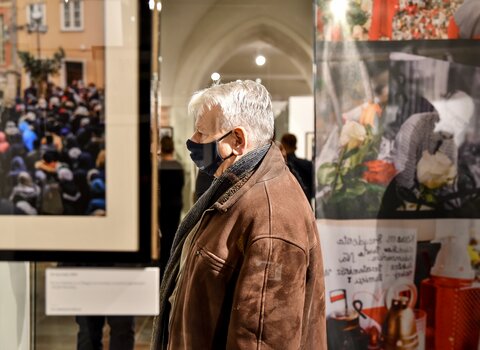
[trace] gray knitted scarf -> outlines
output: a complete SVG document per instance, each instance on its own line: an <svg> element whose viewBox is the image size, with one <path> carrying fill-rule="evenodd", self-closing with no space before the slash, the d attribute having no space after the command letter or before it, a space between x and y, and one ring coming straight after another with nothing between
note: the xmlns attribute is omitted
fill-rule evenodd
<svg viewBox="0 0 480 350"><path fill-rule="evenodd" d="M214 180L209 188L198 200L189 211L181 223L176 233L171 250L169 259L166 266L160 288L160 309L159 316L155 317L153 328L151 349L154 350L166 349L168 342L168 324L170 308L168 299L175 287L177 277L179 270L179 266L182 249L186 238L188 234L195 226L200 219L204 211L211 207L221 196L240 180L250 173L259 165L271 146L270 143L254 150L248 153L230 167L218 178Z"/></svg>

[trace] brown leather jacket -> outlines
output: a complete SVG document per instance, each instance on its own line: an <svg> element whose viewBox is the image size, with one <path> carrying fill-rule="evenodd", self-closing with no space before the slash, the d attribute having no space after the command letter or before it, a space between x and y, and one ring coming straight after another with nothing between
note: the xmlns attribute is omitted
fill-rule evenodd
<svg viewBox="0 0 480 350"><path fill-rule="evenodd" d="M173 350L186 349L310 349L321 350L326 348L323 266L319 239L314 216L302 190L288 169L278 148L273 145L257 170L245 183L239 184L229 191L204 214L186 258L171 315L168 348Z"/></svg>

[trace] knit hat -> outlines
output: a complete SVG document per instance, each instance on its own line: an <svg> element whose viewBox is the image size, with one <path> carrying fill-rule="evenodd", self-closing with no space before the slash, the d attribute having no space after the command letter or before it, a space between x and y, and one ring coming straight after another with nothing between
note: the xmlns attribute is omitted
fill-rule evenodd
<svg viewBox="0 0 480 350"><path fill-rule="evenodd" d="M30 111L30 113L29 111L26 115L26 119L30 121L34 121L36 120L36 116L35 113Z"/></svg>
<svg viewBox="0 0 480 350"><path fill-rule="evenodd" d="M89 112L87 108L84 106L78 106L74 112L74 115L83 116L88 117L89 116Z"/></svg>
<svg viewBox="0 0 480 350"><path fill-rule="evenodd" d="M50 98L50 104L52 107L55 106L60 106L60 99L56 96L54 96Z"/></svg>
<svg viewBox="0 0 480 350"><path fill-rule="evenodd" d="M57 173L60 181L72 181L73 179L73 174L71 170L65 167L63 167L59 169Z"/></svg>
<svg viewBox="0 0 480 350"><path fill-rule="evenodd" d="M29 173L25 171L21 171L18 175L18 183L28 186L32 186L33 184L32 179Z"/></svg>
<svg viewBox="0 0 480 350"><path fill-rule="evenodd" d="M80 126L83 127L87 126L90 123L90 119L85 117L86 118L82 118L80 121Z"/></svg>
<svg viewBox="0 0 480 350"><path fill-rule="evenodd" d="M72 147L68 152L68 156L69 154L70 159L75 160L79 157L82 152L78 147Z"/></svg>
<svg viewBox="0 0 480 350"><path fill-rule="evenodd" d="M45 181L47 177L44 171L40 170L36 170L35 173L35 178L36 180L41 182Z"/></svg>

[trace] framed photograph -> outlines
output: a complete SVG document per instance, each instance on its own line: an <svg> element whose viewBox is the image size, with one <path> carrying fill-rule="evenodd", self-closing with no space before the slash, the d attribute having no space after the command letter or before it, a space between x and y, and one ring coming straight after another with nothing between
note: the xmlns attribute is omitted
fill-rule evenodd
<svg viewBox="0 0 480 350"><path fill-rule="evenodd" d="M315 106L315 152L316 216L324 256L328 349L337 349L345 344L358 344L358 348L383 347L401 343L419 349L442 348L451 341L451 335L474 324L480 317L478 302L470 303L465 309L474 310L459 321L444 316L458 312L456 304L445 308L444 301L434 297L439 290L432 277L466 278L469 289L474 287L479 275L480 204L478 168L480 153L480 53L479 28L471 25L473 10L479 10L478 1L364 0L317 0ZM391 316L399 310L394 306L399 300L412 316L411 331L407 337L399 336ZM454 340L463 348L477 348L479 344L478 327L472 327ZM454 265L459 266L454 275L447 275L447 269ZM346 318L354 326L349 330L341 326Z"/></svg>
<svg viewBox="0 0 480 350"><path fill-rule="evenodd" d="M45 3L44 13L49 14L39 40L40 31L19 31L17 67L20 78L16 89L1 86L5 103L0 120L0 254L0 260L63 261L90 263L146 263L151 261L152 243L157 233L152 218L153 185L152 174L150 108L151 46L151 13L146 2L94 2L67 3ZM72 44L68 31L50 34L48 23L60 18L71 31L83 28L81 50ZM38 74L31 67L40 61L48 61L51 70ZM83 15L92 14L91 25L83 27Z"/></svg>
<svg viewBox="0 0 480 350"><path fill-rule="evenodd" d="M476 195L480 184L476 176L476 149L480 135L479 123L480 99L478 92L480 52L477 40L434 40L402 42L321 42L317 43L316 116L316 212L318 218L341 219L450 218L480 218ZM445 165L441 171L437 169L438 161ZM438 170L436 181L429 178Z"/></svg>

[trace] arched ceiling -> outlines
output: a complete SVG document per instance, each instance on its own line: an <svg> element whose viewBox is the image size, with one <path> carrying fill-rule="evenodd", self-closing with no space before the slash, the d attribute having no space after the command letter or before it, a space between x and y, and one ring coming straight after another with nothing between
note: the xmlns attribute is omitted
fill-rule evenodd
<svg viewBox="0 0 480 350"><path fill-rule="evenodd" d="M161 49L162 61L161 70L162 92L162 104L172 106L181 106L194 91L211 85L210 74L215 71L221 73L223 82L239 79L253 79L260 78L275 100L287 100L289 96L312 94L312 59L313 55L312 40L313 27L312 6L311 0L231 0L164 0L161 31L162 42ZM255 55L261 52L267 59L267 63L260 68L254 64Z"/></svg>

